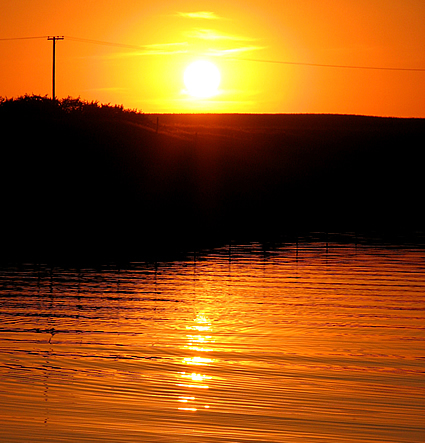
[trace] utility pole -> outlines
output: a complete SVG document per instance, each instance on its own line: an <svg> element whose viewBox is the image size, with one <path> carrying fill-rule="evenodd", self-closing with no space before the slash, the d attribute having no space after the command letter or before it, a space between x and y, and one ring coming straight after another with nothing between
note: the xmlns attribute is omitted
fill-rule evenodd
<svg viewBox="0 0 425 443"><path fill-rule="evenodd" d="M50 37L49 35L48 40L53 40L53 62L52 81L52 99L54 102L56 98L55 91L55 49L56 41L59 40L64 40L64 36L56 36Z"/></svg>

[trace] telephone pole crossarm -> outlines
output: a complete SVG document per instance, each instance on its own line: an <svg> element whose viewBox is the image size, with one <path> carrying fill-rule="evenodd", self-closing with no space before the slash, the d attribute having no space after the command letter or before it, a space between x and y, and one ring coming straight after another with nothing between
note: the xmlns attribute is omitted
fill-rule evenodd
<svg viewBox="0 0 425 443"><path fill-rule="evenodd" d="M53 60L52 79L52 99L54 102L56 98L55 91L55 49L56 41L59 40L64 40L64 36L54 36L50 37L50 36L46 39L53 41Z"/></svg>

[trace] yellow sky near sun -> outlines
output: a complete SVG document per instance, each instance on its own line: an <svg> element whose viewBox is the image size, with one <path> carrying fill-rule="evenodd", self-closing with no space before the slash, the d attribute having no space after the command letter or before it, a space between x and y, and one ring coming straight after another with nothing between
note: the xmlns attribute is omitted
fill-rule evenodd
<svg viewBox="0 0 425 443"><path fill-rule="evenodd" d="M319 64L425 69L425 2L421 0L333 0L326 2L311 0L288 1L232 0L201 1L181 0L157 2L126 0L15 0L0 3L0 13L3 19L0 38L57 35L65 35L65 40L57 43L56 92L58 97L70 96L110 103L115 103L149 112L289 112L342 113L425 117L425 72L352 69L310 66L269 62L295 62ZM9 97L28 93L51 94L52 43L45 39L0 41L0 95ZM221 74L219 94L207 99L197 99L187 94L183 80L184 68L197 59L208 60L216 64ZM119 45L101 44L84 40L115 43Z"/></svg>

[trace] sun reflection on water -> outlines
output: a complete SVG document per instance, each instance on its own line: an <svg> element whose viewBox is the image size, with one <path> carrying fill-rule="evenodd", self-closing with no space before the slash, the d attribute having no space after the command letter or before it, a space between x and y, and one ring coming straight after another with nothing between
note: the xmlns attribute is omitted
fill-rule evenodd
<svg viewBox="0 0 425 443"><path fill-rule="evenodd" d="M206 365L211 363L215 360L213 359L200 357L198 356L194 356L196 357L191 357L183 358L183 362L184 364L193 365Z"/></svg>
<svg viewBox="0 0 425 443"><path fill-rule="evenodd" d="M213 378L211 376L203 375L204 374L194 373L188 374L184 372L182 372L181 375L181 377L185 378L189 378L193 380L194 381L202 381Z"/></svg>
<svg viewBox="0 0 425 443"><path fill-rule="evenodd" d="M196 443L208 441L343 441L349 443L362 441L423 442L425 408L422 394L424 362L425 250L337 245L339 249L311 245L295 250L291 245L265 253L248 256L232 247L232 262L225 250L192 265L192 261L151 269L143 265L126 270L65 270L40 267L8 268L0 274L0 441L56 441L64 443L93 440L129 442L138 441L180 441Z"/></svg>
<svg viewBox="0 0 425 443"><path fill-rule="evenodd" d="M186 335L188 341L188 345L184 347L186 348L194 351L203 352L209 352L215 350L211 347L206 347L205 344L211 343L215 343L215 340L212 340L212 336L192 335ZM205 346L197 346L199 345L203 345Z"/></svg>
<svg viewBox="0 0 425 443"><path fill-rule="evenodd" d="M191 351L200 352L209 352L215 350L211 347L205 345L215 343L212 335L203 335L202 332L212 332L211 322L207 316L202 313L198 313L192 324L185 326L187 330L197 331L199 334L186 334L187 344L183 345L183 349L187 349ZM200 372L182 371L177 374L181 380L177 383L177 387L189 389L189 394L192 394L193 389L199 390L200 389L207 390L210 386L206 382L214 377ZM185 403L185 405L177 408L181 411L197 411L198 409L195 404L201 403L203 409L209 409L210 405L192 395L181 395L178 399L178 403ZM216 360L199 355L188 357L183 357L182 364L193 366L204 366L206 370L208 366Z"/></svg>

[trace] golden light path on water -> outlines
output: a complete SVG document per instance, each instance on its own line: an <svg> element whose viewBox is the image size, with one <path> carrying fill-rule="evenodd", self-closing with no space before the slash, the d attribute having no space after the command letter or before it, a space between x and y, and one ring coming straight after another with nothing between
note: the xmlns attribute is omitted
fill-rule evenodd
<svg viewBox="0 0 425 443"><path fill-rule="evenodd" d="M78 269L35 265L3 266L0 273L0 441L5 442L242 442L367 442L415 443L424 441L425 433L425 299L425 249L414 245L397 246L373 244L302 242L265 248L261 244L233 245L169 263L136 263L122 269L114 265Z"/></svg>
<svg viewBox="0 0 425 443"><path fill-rule="evenodd" d="M214 377L197 372L184 372L186 371L180 373L181 377L186 380L186 383L181 383L177 385L179 386L198 389L208 389L209 385L205 383ZM214 343L211 335L187 335L188 344L184 348L197 352L202 353L215 350L212 347L206 347L209 343ZM211 323L204 314L198 314L194 321L194 325L185 327L189 330L192 330L199 333L204 332L211 332ZM214 360L203 356L194 356L196 357L183 358L183 362L190 366L206 366L214 362ZM194 401L198 399L195 397L183 397L179 397L179 401L186 403L191 402L185 407L179 407L180 410L197 411L198 408L194 406ZM211 407L207 404L203 404L204 409L208 409Z"/></svg>

